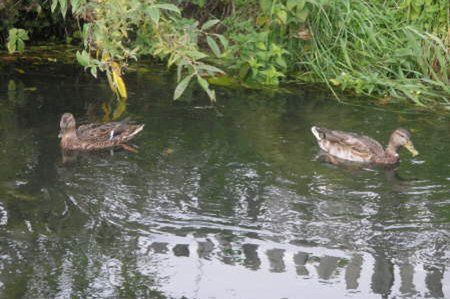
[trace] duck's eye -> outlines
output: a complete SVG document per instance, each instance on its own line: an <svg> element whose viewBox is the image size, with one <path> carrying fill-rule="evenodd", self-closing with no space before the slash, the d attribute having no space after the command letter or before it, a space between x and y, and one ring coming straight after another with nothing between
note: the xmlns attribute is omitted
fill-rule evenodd
<svg viewBox="0 0 450 299"><path fill-rule="evenodd" d="M398 135L401 139L408 140L407 136L406 136L402 133L398 132Z"/></svg>

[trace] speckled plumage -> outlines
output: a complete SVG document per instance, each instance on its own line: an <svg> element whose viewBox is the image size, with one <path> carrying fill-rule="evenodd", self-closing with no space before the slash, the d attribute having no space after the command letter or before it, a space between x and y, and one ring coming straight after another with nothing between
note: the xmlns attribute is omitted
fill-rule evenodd
<svg viewBox="0 0 450 299"><path fill-rule="evenodd" d="M395 164L400 160L397 151L400 146L404 146L414 155L418 154L414 148L410 139L411 134L407 130L400 128L394 131L391 135L389 143L385 150L379 142L367 136L353 133L340 131L317 127L312 127L311 130L315 137L321 149L331 155L340 159L357 162L381 164Z"/></svg>
<svg viewBox="0 0 450 299"><path fill-rule="evenodd" d="M87 151L91 150L109 148L120 145L130 140L143 129L144 125L136 125L128 124L126 119L120 122L112 122L101 124L90 124L79 126L77 130L75 119L73 115L69 113L65 113L61 118L60 125L61 130L59 137L61 138L60 147L66 150L80 150Z"/></svg>

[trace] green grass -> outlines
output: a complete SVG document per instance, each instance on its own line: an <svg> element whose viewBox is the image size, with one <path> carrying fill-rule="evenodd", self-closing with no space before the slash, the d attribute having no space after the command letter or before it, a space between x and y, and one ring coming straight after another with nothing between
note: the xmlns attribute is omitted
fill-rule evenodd
<svg viewBox="0 0 450 299"><path fill-rule="evenodd" d="M311 14L308 25L313 34L313 40L302 42L304 47L310 46L307 51L295 51L296 55L297 69L302 72L299 78L326 82L332 89L339 88L345 90L352 90L359 94L392 100L407 99L419 106L428 107L437 105L446 109L450 109L449 63L450 59L449 50L442 40L430 34L421 32L404 22L399 22L392 10L386 10L380 6L363 1L332 1L333 5L316 6L316 10Z"/></svg>

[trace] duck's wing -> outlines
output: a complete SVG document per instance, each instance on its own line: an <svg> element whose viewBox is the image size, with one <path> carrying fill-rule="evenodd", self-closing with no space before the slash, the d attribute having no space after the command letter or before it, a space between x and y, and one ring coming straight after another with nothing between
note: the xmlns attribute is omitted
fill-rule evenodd
<svg viewBox="0 0 450 299"><path fill-rule="evenodd" d="M91 124L78 127L77 134L82 145L80 146L85 150L89 150L113 147L127 142L143 129L144 125L128 125L125 120L120 122L112 122L104 124Z"/></svg>
<svg viewBox="0 0 450 299"><path fill-rule="evenodd" d="M80 125L77 129L77 135L80 137L87 133L90 130L96 129L97 128L103 125L99 123L92 123L90 124Z"/></svg>
<svg viewBox="0 0 450 299"><path fill-rule="evenodd" d="M88 141L106 141L111 140L115 137L118 136L124 132L128 126L124 120L120 122L111 122L103 124L88 124L80 126L77 130L77 135L81 140Z"/></svg>
<svg viewBox="0 0 450 299"><path fill-rule="evenodd" d="M354 133L335 130L330 130L325 128L313 127L312 130L316 138L320 141L328 141L329 146L333 146L335 144L348 148L355 152L359 153L365 156L379 155L380 156L384 155L384 150L380 143L373 139L367 136Z"/></svg>

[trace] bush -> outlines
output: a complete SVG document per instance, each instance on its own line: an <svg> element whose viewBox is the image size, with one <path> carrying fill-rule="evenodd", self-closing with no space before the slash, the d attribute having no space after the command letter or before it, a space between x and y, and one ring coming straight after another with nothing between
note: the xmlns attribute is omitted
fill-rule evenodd
<svg viewBox="0 0 450 299"><path fill-rule="evenodd" d="M70 24L80 24L79 35L85 48L77 53L77 60L96 77L99 70L105 72L112 89L121 97L126 97L126 89L121 74L129 61L138 59L145 54L167 62L168 66L176 68L178 82L173 98L178 99L193 79L205 90L211 100L215 101L215 94L208 82L209 78L227 73L243 82L265 85L277 85L288 80L324 83L333 90L339 89L386 100L407 99L414 104L425 107L438 106L449 109L450 90L449 86L449 0L393 0L389 1L331 0L220 0L162 1L114 0L98 1L76 0L54 0L50 3L38 0L31 2L42 8L50 4L52 20L56 20L55 14ZM12 37L9 44L22 47L21 39ZM45 8L41 14L51 14Z"/></svg>

